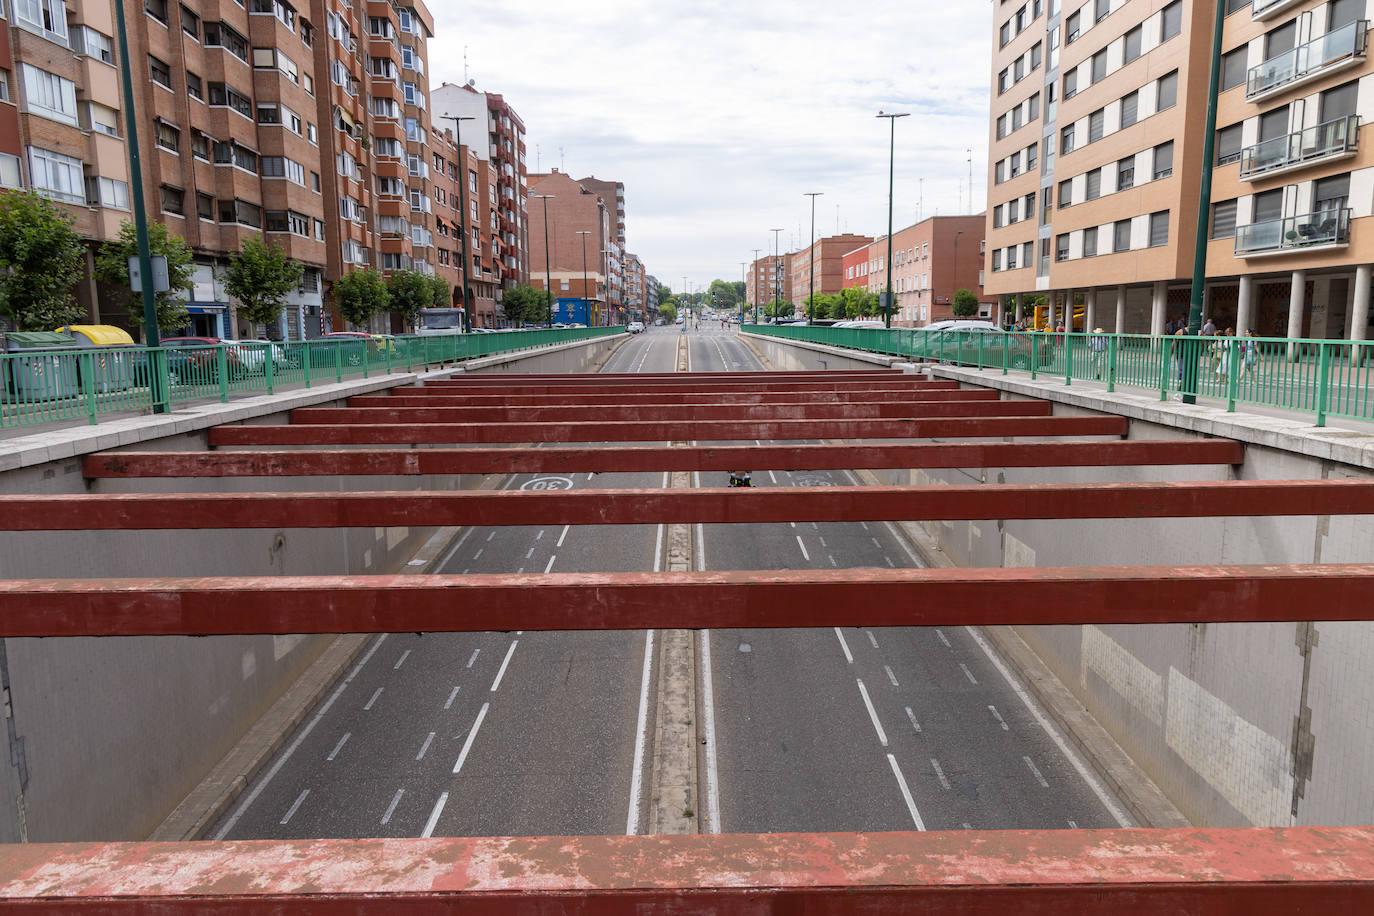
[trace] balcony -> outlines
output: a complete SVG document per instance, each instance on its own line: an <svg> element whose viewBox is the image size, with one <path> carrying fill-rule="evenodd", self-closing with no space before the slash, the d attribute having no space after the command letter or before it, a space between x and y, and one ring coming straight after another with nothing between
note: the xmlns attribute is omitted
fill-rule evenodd
<svg viewBox="0 0 1374 916"><path fill-rule="evenodd" d="M1336 210L1327 210L1235 227L1235 254L1240 257L1249 258L1295 253L1311 253L1348 247L1351 209L1345 208Z"/></svg>
<svg viewBox="0 0 1374 916"><path fill-rule="evenodd" d="M1240 155L1240 177L1244 180L1257 180L1291 172L1317 163L1352 157L1357 151L1360 118L1352 115L1323 123L1308 129L1272 139L1243 149Z"/></svg>
<svg viewBox="0 0 1374 916"><path fill-rule="evenodd" d="M1365 58L1368 20L1358 20L1281 54L1249 70L1247 76L1246 101L1257 102L1338 71L1354 66Z"/></svg>
<svg viewBox="0 0 1374 916"><path fill-rule="evenodd" d="M1252 20L1259 21L1268 19L1302 2L1302 0L1253 0L1252 9Z"/></svg>

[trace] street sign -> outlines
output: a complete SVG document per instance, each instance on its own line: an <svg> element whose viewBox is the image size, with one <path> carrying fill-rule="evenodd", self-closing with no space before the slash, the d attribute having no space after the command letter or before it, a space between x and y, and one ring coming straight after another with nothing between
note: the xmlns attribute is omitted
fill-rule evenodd
<svg viewBox="0 0 1374 916"><path fill-rule="evenodd" d="M169 290L168 266L166 256L153 256L151 259L152 287L155 292L160 292ZM130 287L133 292L142 292L142 280L139 260L139 256L132 256L128 259Z"/></svg>

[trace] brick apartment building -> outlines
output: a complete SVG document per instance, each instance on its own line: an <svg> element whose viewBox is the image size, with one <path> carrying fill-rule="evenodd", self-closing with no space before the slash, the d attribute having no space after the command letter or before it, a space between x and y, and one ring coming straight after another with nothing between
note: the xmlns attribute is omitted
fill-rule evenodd
<svg viewBox="0 0 1374 916"><path fill-rule="evenodd" d="M1060 306L1082 294L1085 323L1122 331L1159 333L1188 310L1202 156L1214 17L1218 4L1209 0L1069 0L1062 2L996 0L994 10L986 262L989 292L1023 300L1024 294L1043 293ZM1367 338L1374 239L1374 151L1358 147L1360 123L1373 106L1365 0L1225 0L1213 186L1206 260L1206 311L1219 327L1254 328L1259 335Z"/></svg>
<svg viewBox="0 0 1374 916"><path fill-rule="evenodd" d="M761 315L764 308L775 299L784 302L793 302L792 287L792 273L793 253L784 252L777 255L766 255L752 262L747 269L746 282L746 302L751 308L757 305Z"/></svg>
<svg viewBox="0 0 1374 916"><path fill-rule="evenodd" d="M790 286L799 310L803 309L807 298L813 290L817 296L835 294L841 290L844 276L844 255L856 248L871 242L873 237L847 233L818 239L814 244L793 253L790 264ZM814 288L812 282L813 263L814 267Z"/></svg>
<svg viewBox="0 0 1374 916"><path fill-rule="evenodd" d="M591 320L614 323L620 320L619 311L624 306L623 286L617 291L612 285L611 264L620 262L609 254L615 244L615 212L613 204L566 173L555 170L549 173L536 173L530 175L530 284L540 289L552 288L554 298L583 298L589 300L594 313ZM548 248L545 243L546 213Z"/></svg>
<svg viewBox="0 0 1374 916"><path fill-rule="evenodd" d="M843 275L841 285L843 289L854 287L868 288L868 275L870 267L870 244L865 244L844 254L842 260Z"/></svg>
<svg viewBox="0 0 1374 916"><path fill-rule="evenodd" d="M467 262L471 267L468 277L468 311L473 327L491 328L499 326L498 309L502 271L499 259L497 201L498 186L490 162L482 159L467 145L457 146L453 131L436 130L431 139L434 187L436 270L453 288L453 305L463 305L464 225L462 204L466 201ZM466 171L461 168L466 159Z"/></svg>
<svg viewBox="0 0 1374 916"><path fill-rule="evenodd" d="M953 317L951 309L954 291L965 287L980 297L980 317L997 320L995 298L984 295L983 244L984 214L969 216L932 216L893 233L892 280L895 296L894 325L916 327ZM867 258L861 261L854 251L846 258L845 279L847 284L860 285L860 278L870 291L881 294L887 285L887 238L883 235L866 248Z"/></svg>
<svg viewBox="0 0 1374 916"><path fill-rule="evenodd" d="M636 254L626 253L624 257L625 287L625 302L627 313L642 320L646 310L645 273L641 259Z"/></svg>
<svg viewBox="0 0 1374 916"><path fill-rule="evenodd" d="M612 212L613 230L607 238L603 253L608 289L607 295L612 314L618 314L628 306L628 285L625 260L626 244L625 195L624 182L598 179L591 176L579 180L579 184L591 192L600 196Z"/></svg>

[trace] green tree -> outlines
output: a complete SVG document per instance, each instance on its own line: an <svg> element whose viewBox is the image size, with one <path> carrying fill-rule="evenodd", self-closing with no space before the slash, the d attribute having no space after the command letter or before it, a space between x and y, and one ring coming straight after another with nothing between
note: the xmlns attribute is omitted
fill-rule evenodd
<svg viewBox="0 0 1374 916"><path fill-rule="evenodd" d="M166 257L169 289L155 294L158 331L173 332L186 326L189 318L184 303L192 283L192 252L183 239L169 233L165 225L151 222L148 227L150 255ZM123 289L131 323L141 328L144 322L141 293L134 293L130 288L128 259L137 255L137 237L133 223L126 221L121 225L119 238L102 244L96 259L96 277L109 286Z"/></svg>
<svg viewBox="0 0 1374 916"><path fill-rule="evenodd" d="M431 299L429 307L440 308L447 308L452 307L453 286L442 276L436 274L428 277L431 290Z"/></svg>
<svg viewBox="0 0 1374 916"><path fill-rule="evenodd" d="M774 300L765 307L765 314L770 317L778 318L791 316L795 310L794 305L790 302L779 300Z"/></svg>
<svg viewBox="0 0 1374 916"><path fill-rule="evenodd" d="M371 267L350 272L340 277L332 284L331 295L340 312L347 322L358 327L367 327L374 316L387 310L389 306L389 294L385 283L379 273Z"/></svg>
<svg viewBox="0 0 1374 916"><path fill-rule="evenodd" d="M951 304L951 312L955 318L966 318L975 317L978 312L979 301L977 295L967 288L961 288L954 292Z"/></svg>
<svg viewBox="0 0 1374 916"><path fill-rule="evenodd" d="M548 320L548 300L546 291L528 285L515 287L505 292L502 302L508 320L513 324L525 323L532 324L545 324Z"/></svg>
<svg viewBox="0 0 1374 916"><path fill-rule="evenodd" d="M873 316L878 312L878 295L861 287L850 287L844 289L839 295L842 305L844 318L855 319ZM833 317L839 317L837 312Z"/></svg>
<svg viewBox="0 0 1374 916"><path fill-rule="evenodd" d="M300 285L303 269L301 264L287 257L283 249L263 239L262 235L254 235L245 240L240 251L232 255L224 274L225 290L240 302L238 314L253 324L271 325L278 320L286 297Z"/></svg>
<svg viewBox="0 0 1374 916"><path fill-rule="evenodd" d="M10 192L0 196L0 314L22 331L47 330L80 321L86 313L76 302L71 290L83 274L85 245L72 228L73 218L46 199L31 192Z"/></svg>
<svg viewBox="0 0 1374 916"><path fill-rule="evenodd" d="M675 323L677 312L676 305L660 303L659 310L660 317L667 323Z"/></svg>
<svg viewBox="0 0 1374 916"><path fill-rule="evenodd" d="M671 288L666 284L658 283L658 300L661 304L674 298L674 294Z"/></svg>
<svg viewBox="0 0 1374 916"><path fill-rule="evenodd" d="M740 303L743 299L743 284L739 282L729 282L717 279L711 282L708 293L708 300L716 307L726 311L737 311Z"/></svg>
<svg viewBox="0 0 1374 916"><path fill-rule="evenodd" d="M401 316L406 325L412 326L416 323L421 308L431 307L434 301L436 289L429 276L410 270L397 270L392 272L387 282L388 302L388 310Z"/></svg>

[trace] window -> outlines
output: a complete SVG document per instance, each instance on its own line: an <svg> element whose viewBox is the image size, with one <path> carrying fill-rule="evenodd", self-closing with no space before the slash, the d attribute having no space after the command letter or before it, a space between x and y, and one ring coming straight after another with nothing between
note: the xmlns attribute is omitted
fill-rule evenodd
<svg viewBox="0 0 1374 916"><path fill-rule="evenodd" d="M1139 96L1138 91L1133 91L1122 98L1121 103L1121 128L1126 128L1136 123L1138 116L1138 104Z"/></svg>
<svg viewBox="0 0 1374 916"><path fill-rule="evenodd" d="M79 204L84 203L82 164L80 160L36 147L28 147L30 181L34 189L45 196L58 200Z"/></svg>
<svg viewBox="0 0 1374 916"><path fill-rule="evenodd" d="M1056 261L1063 261L1068 259L1070 246L1069 243L1070 237L1068 233L1061 234L1056 237Z"/></svg>
<svg viewBox="0 0 1374 916"><path fill-rule="evenodd" d="M1170 39L1180 34L1182 21L1182 0L1175 0L1162 10L1161 43Z"/></svg>
<svg viewBox="0 0 1374 916"><path fill-rule="evenodd" d="M1159 145L1154 148L1153 169L1153 180L1160 180L1171 176L1173 169L1173 158L1174 144L1172 140Z"/></svg>
<svg viewBox="0 0 1374 916"><path fill-rule="evenodd" d="M1096 83L1104 79L1107 75L1107 51L1104 49L1094 54L1091 60L1091 82Z"/></svg>
<svg viewBox="0 0 1374 916"><path fill-rule="evenodd" d="M1083 236L1082 257L1094 257L1097 253L1097 239L1098 231L1097 227L1089 227L1083 231Z"/></svg>
<svg viewBox="0 0 1374 916"><path fill-rule="evenodd" d="M28 63L21 64L26 97L26 108L30 112L75 126L79 123L75 95L75 84L71 81L36 67Z"/></svg>
<svg viewBox="0 0 1374 916"><path fill-rule="evenodd" d="M1037 164L1037 160L1038 144L1032 144L1026 148L1025 153L1027 162L1026 171L1034 170Z"/></svg>
<svg viewBox="0 0 1374 916"><path fill-rule="evenodd" d="M1126 32L1124 37L1123 64L1129 64L1141 56L1142 48L1143 26L1137 26Z"/></svg>
<svg viewBox="0 0 1374 916"><path fill-rule="evenodd" d="M1177 100L1178 71L1174 71L1161 78L1158 83L1156 111L1161 111L1173 107Z"/></svg>
<svg viewBox="0 0 1374 916"><path fill-rule="evenodd" d="M1293 49L1296 36L1296 19L1290 21L1268 32L1265 37L1265 47L1264 60L1270 60Z"/></svg>
<svg viewBox="0 0 1374 916"><path fill-rule="evenodd" d="M1332 0L1328 8L1326 32L1329 34L1362 18L1365 13L1365 0Z"/></svg>
<svg viewBox="0 0 1374 916"><path fill-rule="evenodd" d="M1011 129L1014 131L1020 129L1023 125L1023 111L1022 106L1018 105L1011 113L1012 117Z"/></svg>
<svg viewBox="0 0 1374 916"><path fill-rule="evenodd" d="M1134 186L1135 156L1129 156L1122 159L1117 162L1117 191L1127 190Z"/></svg>
<svg viewBox="0 0 1374 916"><path fill-rule="evenodd" d="M1238 161L1241 157L1242 139L1242 125L1240 122L1218 130L1216 136L1216 162L1218 166Z"/></svg>
<svg viewBox="0 0 1374 916"><path fill-rule="evenodd" d="M99 206L127 210L129 206L128 185L123 181L97 176L89 176L86 180L87 202L88 206Z"/></svg>
<svg viewBox="0 0 1374 916"><path fill-rule="evenodd" d="M320 173L312 171L310 174L310 186L312 191L316 193L321 193L321 182Z"/></svg>
<svg viewBox="0 0 1374 916"><path fill-rule="evenodd" d="M1006 160L1000 160L995 164L994 180L995 184L1003 183L1006 179ZM1015 177L1016 174L1014 165L1013 164L1011 176Z"/></svg>
<svg viewBox="0 0 1374 916"><path fill-rule="evenodd" d="M1038 119L1040 113L1039 109L1040 99L1039 92L1029 97L1028 104L1028 121L1032 121Z"/></svg>
<svg viewBox="0 0 1374 916"><path fill-rule="evenodd" d="M168 19L168 9L167 0L145 0L145 11L166 26Z"/></svg>
<svg viewBox="0 0 1374 916"><path fill-rule="evenodd" d="M1245 84L1248 70L1248 45L1243 45L1223 55L1221 71L1221 82L1220 89L1224 91Z"/></svg>
<svg viewBox="0 0 1374 916"><path fill-rule="evenodd" d="M1149 228L1149 246L1154 248L1168 244L1169 228L1169 210L1152 213L1150 217Z"/></svg>
<svg viewBox="0 0 1374 916"><path fill-rule="evenodd" d="M1071 99L1077 92L1077 69L1072 69L1065 73L1063 79L1063 99Z"/></svg>
<svg viewBox="0 0 1374 916"><path fill-rule="evenodd" d="M250 119L254 117L253 105L247 97L223 83L214 82L208 85L209 104L213 106L230 107L245 117Z"/></svg>
<svg viewBox="0 0 1374 916"><path fill-rule="evenodd" d="M1081 11L1072 14L1065 20L1065 43L1070 44L1077 40L1080 34L1081 20Z"/></svg>
<svg viewBox="0 0 1374 916"><path fill-rule="evenodd" d="M203 26L204 37L203 42L206 46L215 46L222 47L246 63L248 60L248 44L245 38L233 29L221 22L206 22Z"/></svg>
<svg viewBox="0 0 1374 916"><path fill-rule="evenodd" d="M204 101L203 85L201 77L193 72L186 71L187 96L200 101Z"/></svg>
<svg viewBox="0 0 1374 916"><path fill-rule="evenodd" d="M1114 239L1113 250L1116 252L1130 251L1131 227L1132 220L1127 219L1116 221L1113 226L1113 230Z"/></svg>
<svg viewBox="0 0 1374 916"><path fill-rule="evenodd" d="M1281 217L1282 211L1283 189L1279 188L1253 195L1253 223L1259 223L1277 220Z"/></svg>
<svg viewBox="0 0 1374 916"><path fill-rule="evenodd" d="M150 55L148 59L150 80L168 89L171 89L171 78L170 69L168 64L155 57Z"/></svg>
<svg viewBox="0 0 1374 916"><path fill-rule="evenodd" d="M1089 121L1088 142L1095 142L1102 139L1104 131L1105 117L1105 109L1098 109L1090 114Z"/></svg>
<svg viewBox="0 0 1374 916"><path fill-rule="evenodd" d="M997 122L997 135L998 139L1004 138L1007 133L1007 125L1008 119L1006 114L999 116Z"/></svg>
<svg viewBox="0 0 1374 916"><path fill-rule="evenodd" d="M183 31L188 35L195 39L199 40L201 29L201 18L189 9L184 4L180 6L180 21Z"/></svg>
<svg viewBox="0 0 1374 916"><path fill-rule="evenodd" d="M1006 264L1008 270L1015 269L1017 268L1017 260L1018 246L1011 246L1006 249Z"/></svg>
<svg viewBox="0 0 1374 916"><path fill-rule="evenodd" d="M267 125L277 125L281 124L280 109L277 103L261 103L256 106L257 117L256 119L258 124Z"/></svg>
<svg viewBox="0 0 1374 916"><path fill-rule="evenodd" d="M116 110L100 103L91 101L82 103L82 125L83 129L104 133L111 136L119 136L118 119L118 114Z"/></svg>
<svg viewBox="0 0 1374 916"><path fill-rule="evenodd" d="M1013 67L1013 80L1018 82L1025 77L1025 69L1026 57L1023 55L1015 60Z"/></svg>
<svg viewBox="0 0 1374 916"><path fill-rule="evenodd" d="M1350 173L1327 177L1317 180L1314 185L1314 212L1329 213L1344 209L1347 205L1350 186Z"/></svg>
<svg viewBox="0 0 1374 916"><path fill-rule="evenodd" d="M155 122L155 141L158 146L173 152L179 152L180 129L158 118Z"/></svg>
<svg viewBox="0 0 1374 916"><path fill-rule="evenodd" d="M1011 22L1009 21L1001 26L999 34L1000 47L1003 47L1010 42L1012 36L1011 29Z"/></svg>
<svg viewBox="0 0 1374 916"><path fill-rule="evenodd" d="M211 159L211 138L199 130L193 128L191 132L191 146L193 157L208 161Z"/></svg>
<svg viewBox="0 0 1374 916"><path fill-rule="evenodd" d="M1039 68L1042 62L1042 42L1038 42L1030 49L1030 68L1032 71Z"/></svg>
<svg viewBox="0 0 1374 916"><path fill-rule="evenodd" d="M1212 207L1210 235L1211 239L1233 238L1235 232L1237 208L1237 199L1232 199L1215 203Z"/></svg>
<svg viewBox="0 0 1374 916"><path fill-rule="evenodd" d="M1066 179L1059 182L1059 191L1058 189L1059 205L1062 208L1072 206L1072 179Z"/></svg>
<svg viewBox="0 0 1374 916"><path fill-rule="evenodd" d="M1062 129L1060 148L1062 154L1067 154L1073 151L1075 143L1075 126L1071 125Z"/></svg>
<svg viewBox="0 0 1374 916"><path fill-rule="evenodd" d="M1004 221L1003 217L1004 209L1003 205L997 205L993 211L993 225L994 229L1000 228L1004 225Z"/></svg>
<svg viewBox="0 0 1374 916"><path fill-rule="evenodd" d="M1088 172L1085 177L1085 201L1095 200L1101 196L1101 182L1102 172L1101 168L1097 168Z"/></svg>
<svg viewBox="0 0 1374 916"><path fill-rule="evenodd" d="M285 178L299 185L305 186L305 169L301 164L289 158L276 156L263 156L260 158L261 174L266 178Z"/></svg>
<svg viewBox="0 0 1374 916"><path fill-rule="evenodd" d="M216 141L213 146L214 161L219 165L230 165L257 174L259 167L259 160L256 152L235 142L227 141Z"/></svg>
<svg viewBox="0 0 1374 916"><path fill-rule="evenodd" d="M161 208L163 212L178 215L184 215L184 190L164 184L160 186L160 192Z"/></svg>
<svg viewBox="0 0 1374 916"><path fill-rule="evenodd" d="M68 38L66 7L64 0L15 0L14 5L15 16L20 25L42 33L48 38L66 45Z"/></svg>
<svg viewBox="0 0 1374 916"><path fill-rule="evenodd" d="M1225 15L1229 15L1251 5L1252 0L1226 0Z"/></svg>
<svg viewBox="0 0 1374 916"><path fill-rule="evenodd" d="M106 63L113 63L113 55L111 38L88 26L76 26L71 31L71 50L102 61Z"/></svg>
<svg viewBox="0 0 1374 916"><path fill-rule="evenodd" d="M241 224L261 229L262 221L262 212L259 206L239 199L219 201L219 222Z"/></svg>

